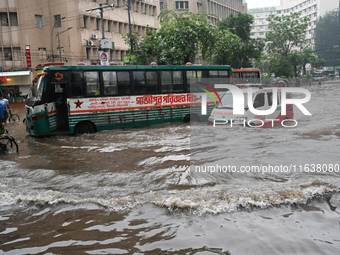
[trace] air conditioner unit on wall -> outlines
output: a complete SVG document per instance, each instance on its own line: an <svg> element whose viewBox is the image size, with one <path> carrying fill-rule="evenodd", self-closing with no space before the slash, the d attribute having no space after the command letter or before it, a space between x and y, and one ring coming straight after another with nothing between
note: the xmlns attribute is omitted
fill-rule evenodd
<svg viewBox="0 0 340 255"><path fill-rule="evenodd" d="M92 34L91 38L95 40L99 38L98 37L96 34Z"/></svg>
<svg viewBox="0 0 340 255"><path fill-rule="evenodd" d="M87 40L86 43L87 46L94 46L94 42L90 40Z"/></svg>

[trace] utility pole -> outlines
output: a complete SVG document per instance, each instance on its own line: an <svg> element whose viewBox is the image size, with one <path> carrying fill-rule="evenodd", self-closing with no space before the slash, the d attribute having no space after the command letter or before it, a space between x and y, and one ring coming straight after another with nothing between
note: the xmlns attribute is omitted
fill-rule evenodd
<svg viewBox="0 0 340 255"><path fill-rule="evenodd" d="M51 52L52 62L54 62L54 58L53 47L53 30L55 27L57 23L58 22L62 22L60 21L64 19L67 17L62 17L59 19L54 21L54 24L51 31Z"/></svg>
<svg viewBox="0 0 340 255"><path fill-rule="evenodd" d="M131 53L132 56L133 52L133 43L132 45L133 41L132 36L131 21L130 15L131 5L131 0L128 0L128 13L129 29L130 41Z"/></svg>
<svg viewBox="0 0 340 255"><path fill-rule="evenodd" d="M61 49L60 44L60 40L59 35L73 28L71 27L69 27L69 28L59 33L60 32L57 32L58 42L58 46L59 52L60 62L62 62Z"/></svg>
<svg viewBox="0 0 340 255"><path fill-rule="evenodd" d="M97 10L97 13L100 12L101 21L102 29L102 39L105 39L104 26L103 16L103 12L105 8L112 8L110 9L114 10L114 6L113 4L109 5L102 6L104 5L100 4L99 3L99 7L95 8L87 9L86 12L92 13L92 11Z"/></svg>

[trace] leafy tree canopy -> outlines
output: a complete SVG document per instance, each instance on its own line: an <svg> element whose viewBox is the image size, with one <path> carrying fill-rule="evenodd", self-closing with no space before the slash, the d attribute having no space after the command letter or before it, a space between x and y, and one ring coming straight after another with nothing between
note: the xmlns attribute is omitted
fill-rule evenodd
<svg viewBox="0 0 340 255"><path fill-rule="evenodd" d="M232 14L228 17L222 20L217 24L218 30L215 37L214 52L213 51L214 59L214 63L219 64L229 64L235 68L248 67L252 66L252 61L257 59L261 56L264 46L264 42L260 39L251 39L250 36L251 26L253 22L254 18L250 15L245 13L239 13L235 16Z"/></svg>
<svg viewBox="0 0 340 255"><path fill-rule="evenodd" d="M266 47L269 53L274 52L278 53L282 56L287 56L293 48L297 48L301 49L304 48L305 40L305 31L308 25L309 18L306 17L300 20L300 13L295 12L285 16L280 16L270 15L267 19L269 22L268 28L270 31L266 33L266 39L267 45Z"/></svg>
<svg viewBox="0 0 340 255"><path fill-rule="evenodd" d="M228 30L239 37L243 43L249 41L250 37L251 25L252 25L254 21L254 17L253 16L246 13L239 13L235 16L232 14L226 18L219 21L217 25L220 31L221 30Z"/></svg>
<svg viewBox="0 0 340 255"><path fill-rule="evenodd" d="M194 62L197 54L201 52L203 59L207 58L214 38L215 28L209 21L209 15L204 13L195 14L190 12L180 12L165 10L158 16L161 26L158 30L151 31L134 46L134 54L136 58L135 62L139 64L150 64L150 62L144 63L147 61L154 61L161 65L167 64L170 65L179 65L184 64L187 62ZM131 44L131 37L139 35L128 34L125 38L126 43Z"/></svg>
<svg viewBox="0 0 340 255"><path fill-rule="evenodd" d="M319 54L325 61L325 65L332 66L339 65L340 61L340 37L339 39L340 34L339 13L337 9L333 11L327 12L324 16L319 19L316 24L315 39L315 52Z"/></svg>
<svg viewBox="0 0 340 255"><path fill-rule="evenodd" d="M189 12L181 12L165 10L158 17L161 26L156 30L152 30L148 31L146 36L142 37L136 32L123 36L126 43L132 46L135 57L134 64L149 64L156 61L159 65L181 65L187 62L194 62L199 53L203 60L207 60L216 64L231 65L236 68L252 66L251 61L260 57L264 46L264 41L252 39L250 37L251 25L254 19L251 15L240 13L237 16L231 15L227 18L220 21L217 26L212 25L209 20L209 14L201 13L196 14Z"/></svg>

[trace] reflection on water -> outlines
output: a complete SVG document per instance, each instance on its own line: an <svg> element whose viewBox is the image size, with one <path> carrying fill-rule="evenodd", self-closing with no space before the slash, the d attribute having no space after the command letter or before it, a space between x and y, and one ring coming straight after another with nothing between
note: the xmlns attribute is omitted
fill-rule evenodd
<svg viewBox="0 0 340 255"><path fill-rule="evenodd" d="M241 166L298 166L308 164L340 164L338 157L340 126L338 112L339 87L335 84L329 84L319 88L311 88L312 100L305 106L314 116L304 116L298 109L294 113L299 127L288 129L278 127L271 129L227 128L206 126L202 123L194 125L175 123L143 128L106 131L80 136L62 136L38 138L26 136L24 123L8 123L7 128L16 139L20 149L19 154L3 154L0 159L0 251L7 254L203 254L336 254L339 249L339 173L334 171L318 172L260 172L199 172L189 166L226 165L234 166L239 170Z"/></svg>

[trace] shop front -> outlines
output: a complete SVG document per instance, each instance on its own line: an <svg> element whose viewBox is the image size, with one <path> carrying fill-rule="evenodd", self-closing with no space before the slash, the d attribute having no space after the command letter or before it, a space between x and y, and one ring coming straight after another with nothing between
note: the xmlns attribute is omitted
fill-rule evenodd
<svg viewBox="0 0 340 255"><path fill-rule="evenodd" d="M9 101L12 102L22 101L24 97L25 98L29 91L30 86L32 79L32 72L30 71L17 71L13 72L0 72L1 88L2 96L8 96Z"/></svg>

